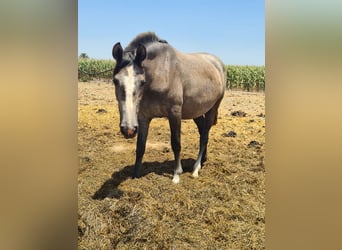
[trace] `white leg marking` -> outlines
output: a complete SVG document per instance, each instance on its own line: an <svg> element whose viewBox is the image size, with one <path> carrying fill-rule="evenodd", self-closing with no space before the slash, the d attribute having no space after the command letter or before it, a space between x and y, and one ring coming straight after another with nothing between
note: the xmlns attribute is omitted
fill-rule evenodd
<svg viewBox="0 0 342 250"><path fill-rule="evenodd" d="M193 177L196 178L199 176L198 173L201 168L201 165L199 161L198 163L196 162L194 166L194 170L192 174Z"/></svg>
<svg viewBox="0 0 342 250"><path fill-rule="evenodd" d="M180 179L179 175L178 174L174 174L172 181L172 182L176 184L179 183Z"/></svg>
<svg viewBox="0 0 342 250"><path fill-rule="evenodd" d="M177 167L176 172L176 174L180 174L184 172L183 171L181 164L180 163Z"/></svg>
<svg viewBox="0 0 342 250"><path fill-rule="evenodd" d="M179 173L180 175L183 171L180 159L177 163L177 166L174 172L174 176L172 181L176 184L179 183L180 179Z"/></svg>

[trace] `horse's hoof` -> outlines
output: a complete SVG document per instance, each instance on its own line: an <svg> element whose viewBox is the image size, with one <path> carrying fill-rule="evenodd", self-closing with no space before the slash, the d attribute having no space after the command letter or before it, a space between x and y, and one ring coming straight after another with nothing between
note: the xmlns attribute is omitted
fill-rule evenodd
<svg viewBox="0 0 342 250"><path fill-rule="evenodd" d="M194 178L198 178L199 177L198 170L197 171L195 170L192 174L193 179Z"/></svg>
<svg viewBox="0 0 342 250"><path fill-rule="evenodd" d="M178 174L176 176L175 174L172 180L172 181L174 184L178 184L180 182L180 178Z"/></svg>

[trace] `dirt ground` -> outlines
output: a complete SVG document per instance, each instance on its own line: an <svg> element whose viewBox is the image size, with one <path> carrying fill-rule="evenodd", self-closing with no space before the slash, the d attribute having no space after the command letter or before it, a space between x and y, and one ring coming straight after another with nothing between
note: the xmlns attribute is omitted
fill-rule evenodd
<svg viewBox="0 0 342 250"><path fill-rule="evenodd" d="M180 175L180 184L172 184L173 166L174 161L170 141L170 133L167 119L156 119L151 122L141 173L142 177L138 179L131 179L135 157L136 138L126 139L120 134L118 109L114 94L114 86L108 83L93 82L78 84L78 143L79 159L78 182L78 249L265 249L265 243L265 93L250 93L239 91L227 91L219 109L218 123L210 130L207 158L196 180L190 175L198 152L199 138L195 123L191 120L182 121L182 149L181 154L184 173Z"/></svg>

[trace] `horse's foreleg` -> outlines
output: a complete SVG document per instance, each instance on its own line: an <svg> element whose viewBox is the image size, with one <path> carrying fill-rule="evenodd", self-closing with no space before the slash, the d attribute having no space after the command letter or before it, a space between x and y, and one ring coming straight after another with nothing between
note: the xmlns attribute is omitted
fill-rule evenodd
<svg viewBox="0 0 342 250"><path fill-rule="evenodd" d="M142 163L142 161L146 146L146 142L149 128L149 125L151 120L141 118L140 120L139 118L138 135L136 149L136 158L135 162L133 175L132 178L138 178L140 175L140 170Z"/></svg>
<svg viewBox="0 0 342 250"><path fill-rule="evenodd" d="M170 119L169 117L169 122L171 133L171 144L175 159L175 164L173 180L171 180L175 183L179 183L180 179L179 174L181 174L183 171L181 164L180 156L181 146L180 132L181 130L181 118L179 117L171 117Z"/></svg>

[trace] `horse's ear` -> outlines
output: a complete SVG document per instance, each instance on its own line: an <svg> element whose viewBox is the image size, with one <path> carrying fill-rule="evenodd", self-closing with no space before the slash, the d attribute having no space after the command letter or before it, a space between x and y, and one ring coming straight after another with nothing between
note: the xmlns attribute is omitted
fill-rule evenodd
<svg viewBox="0 0 342 250"><path fill-rule="evenodd" d="M144 45L143 44L139 44L136 50L136 55L134 60L137 64L141 66L142 61L145 60L146 56L146 49Z"/></svg>
<svg viewBox="0 0 342 250"><path fill-rule="evenodd" d="M122 59L123 54L123 50L121 45L119 41L118 43L117 43L113 46L112 53L114 59L118 62L120 62Z"/></svg>

